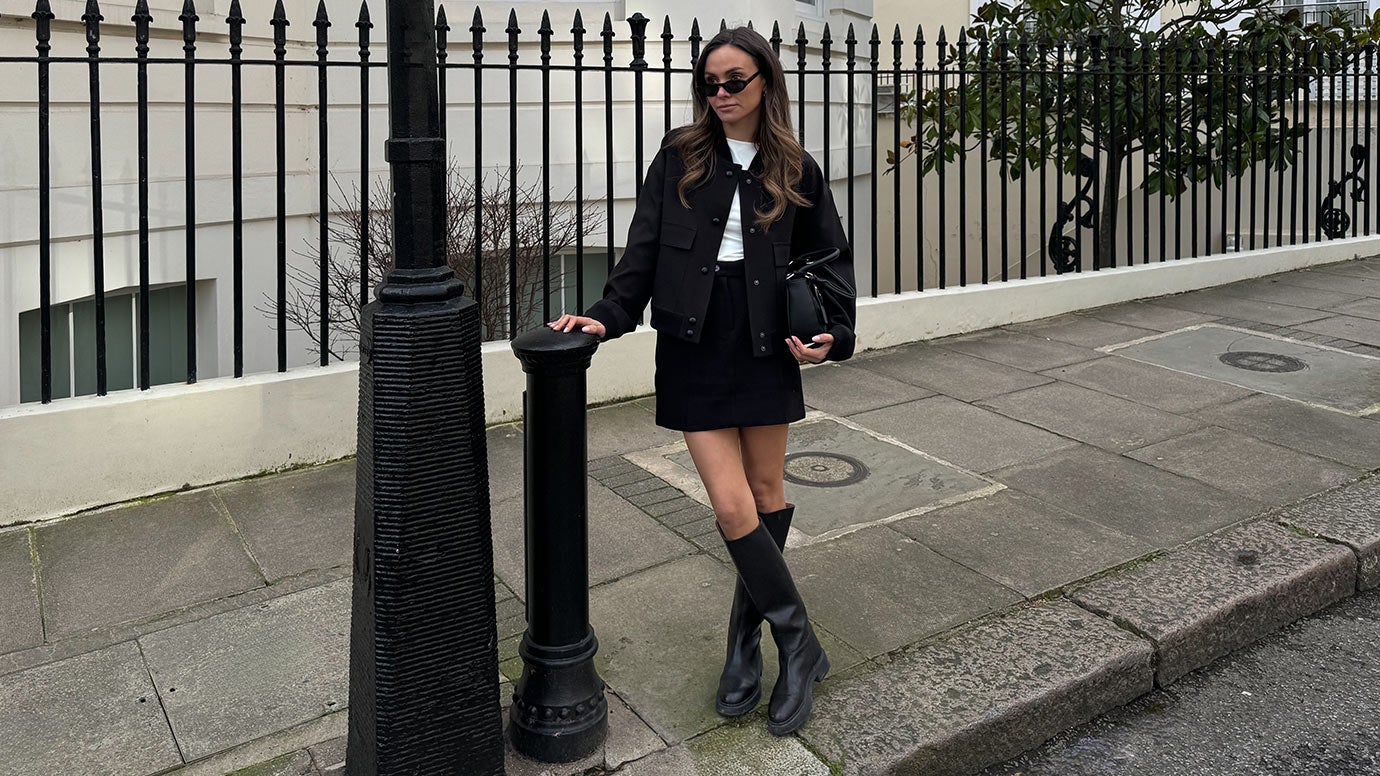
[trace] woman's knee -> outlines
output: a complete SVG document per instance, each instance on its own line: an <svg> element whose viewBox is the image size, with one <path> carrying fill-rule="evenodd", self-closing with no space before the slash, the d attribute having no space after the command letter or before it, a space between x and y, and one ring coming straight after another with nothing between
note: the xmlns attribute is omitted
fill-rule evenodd
<svg viewBox="0 0 1380 776"><path fill-rule="evenodd" d="M760 513L764 513L776 511L784 507L784 486L781 479L750 480L749 485L752 493L756 511Z"/></svg>

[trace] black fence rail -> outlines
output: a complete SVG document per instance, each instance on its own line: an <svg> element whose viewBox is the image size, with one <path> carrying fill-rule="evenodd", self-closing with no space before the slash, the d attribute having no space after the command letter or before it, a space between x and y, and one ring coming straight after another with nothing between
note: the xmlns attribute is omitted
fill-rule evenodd
<svg viewBox="0 0 1380 776"><path fill-rule="evenodd" d="M1374 196L1372 106L1376 76L1374 47L1344 42L1239 45L1225 38L1144 43L1096 33L1058 41L1034 33L955 35L848 26L839 40L825 23L815 36L773 24L767 35L794 87L799 137L831 175L858 259L859 287L874 295L1086 271L1371 234ZM247 19L236 0L212 30L187 0L174 29L158 28L144 0L128 20L106 20L93 0L80 20L56 20L47 0L38 0L31 20L35 54L0 54L0 77L36 86L34 235L0 241L0 253L36 248L37 309L18 298L22 402L264 370L285 371L306 354L321 366L352 357L358 345L359 313L391 260L391 229L376 122L384 115L368 2L341 21L321 1L307 38L292 38L282 2L265 18ZM661 134L691 118L688 77L710 31L693 19L684 38L644 16L554 22L547 12L525 30L515 10L504 20L485 19L477 8L462 25L440 8L436 19L443 125L454 158L448 196L449 262L478 303L487 338L506 339L563 309L584 309L617 259L621 227ZM89 141L89 180L60 192L89 210L89 227L54 237L53 139L56 103L68 138L80 115ZM111 71L132 79L133 138L105 125ZM73 294L54 287L54 246L80 251L91 294ZM113 305L111 270L121 260L135 280ZM117 182L106 177L114 144L133 162ZM250 359L257 323L271 334L271 353ZM151 185L180 188L180 201L150 201ZM179 175L150 174L175 151L183 160ZM64 42L84 40L84 50L54 51L55 24ZM231 286L225 298L198 290L207 279ZM246 93L270 84L273 96L246 106ZM135 202L112 202L109 192L128 183ZM106 219L115 207L132 227L113 230ZM211 251L228 256L221 271L202 261ZM262 174L246 171L246 151L255 164L273 158ZM198 350L209 341L225 354L213 359ZM176 129L181 143L150 140ZM290 207L299 194L315 206Z"/></svg>

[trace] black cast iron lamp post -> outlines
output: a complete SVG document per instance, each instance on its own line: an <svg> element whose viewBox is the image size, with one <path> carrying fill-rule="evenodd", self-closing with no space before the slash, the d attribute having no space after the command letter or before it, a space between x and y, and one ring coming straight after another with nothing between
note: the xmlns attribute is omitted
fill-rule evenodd
<svg viewBox="0 0 1380 776"><path fill-rule="evenodd" d="M542 326L518 336L511 345L528 377L524 401L524 465L527 630L518 649L525 665L514 691L510 732L516 751L543 762L572 762L594 753L606 740L608 708L603 683L592 662L599 644L589 623L588 565L586 374L599 339L589 334L556 332Z"/></svg>
<svg viewBox="0 0 1380 776"><path fill-rule="evenodd" d="M492 555L478 311L446 263L446 149L440 131L433 0L390 0L387 4L390 137L386 145L392 185L393 251L395 262L362 317L347 773L351 776L499 776L505 772L499 700Z"/></svg>

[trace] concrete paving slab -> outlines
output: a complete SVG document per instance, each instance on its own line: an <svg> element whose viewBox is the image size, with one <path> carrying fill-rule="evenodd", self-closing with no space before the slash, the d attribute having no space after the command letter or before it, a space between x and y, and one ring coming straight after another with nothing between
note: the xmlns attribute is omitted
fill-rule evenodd
<svg viewBox="0 0 1380 776"><path fill-rule="evenodd" d="M182 763L136 643L126 642L80 656L0 677L0 752L0 776L128 776L155 773Z"/></svg>
<svg viewBox="0 0 1380 776"><path fill-rule="evenodd" d="M860 414L851 419L859 424L888 435L910 446L973 471L983 472L1039 458L1052 452L1076 445L1075 441L946 396L933 397Z"/></svg>
<svg viewBox="0 0 1380 776"><path fill-rule="evenodd" d="M979 500L967 502L894 523L890 527L964 566L1031 598L1153 552L1155 548L1135 538L1064 511L1017 492L1007 490Z"/></svg>
<svg viewBox="0 0 1380 776"><path fill-rule="evenodd" d="M1336 292L1380 298L1380 281L1321 271L1320 269L1311 269L1282 274L1275 276L1281 283Z"/></svg>
<svg viewBox="0 0 1380 776"><path fill-rule="evenodd" d="M1210 289L1155 299L1155 303L1160 306L1172 307L1214 316L1236 318L1284 326L1294 326L1304 322L1327 317L1327 312L1236 297L1217 289Z"/></svg>
<svg viewBox="0 0 1380 776"><path fill-rule="evenodd" d="M1380 299L1372 298L1364 298L1353 302L1325 308L1343 314L1354 317L1380 321Z"/></svg>
<svg viewBox="0 0 1380 776"><path fill-rule="evenodd" d="M1344 315L1338 315L1318 320L1299 324L1294 328L1345 340L1380 347L1380 320Z"/></svg>
<svg viewBox="0 0 1380 776"><path fill-rule="evenodd" d="M1347 261L1316 267L1316 271L1321 272L1371 280L1380 280L1380 268L1370 261L1366 260L1359 261Z"/></svg>
<svg viewBox="0 0 1380 776"><path fill-rule="evenodd" d="M1344 544L1354 551L1358 561L1357 590L1366 590L1380 586L1380 477L1372 477L1319 495L1274 514L1274 518L1282 523L1302 529L1333 542Z"/></svg>
<svg viewBox="0 0 1380 776"><path fill-rule="evenodd" d="M306 751L301 750L286 754L272 760L232 772L227 776L318 776L319 772L312 761L310 754Z"/></svg>
<svg viewBox="0 0 1380 776"><path fill-rule="evenodd" d="M729 725L712 730L685 743L633 763L620 772L620 776L763 776L831 776L830 768L804 746L799 739L792 737L777 738L769 735L761 724L739 726Z"/></svg>
<svg viewBox="0 0 1380 776"><path fill-rule="evenodd" d="M588 455L591 460L624 453L671 442L681 439L682 435L678 432L656 426L655 417L645 406L630 402L590 410L588 414Z"/></svg>
<svg viewBox="0 0 1380 776"><path fill-rule="evenodd" d="M1375 415L1360 418L1264 394L1257 394L1236 402L1204 409L1194 414L1196 418L1300 451L1327 458L1365 470L1380 468L1380 418Z"/></svg>
<svg viewBox="0 0 1380 776"><path fill-rule="evenodd" d="M1099 357L1096 351L1047 338L1014 331L997 329L938 340L933 344L952 350L1028 371L1035 372Z"/></svg>
<svg viewBox="0 0 1380 776"><path fill-rule="evenodd" d="M942 393L964 401L973 401L1046 383L1049 379L1020 370L932 345L911 345L853 359L853 366Z"/></svg>
<svg viewBox="0 0 1380 776"><path fill-rule="evenodd" d="M347 704L350 607L350 581L343 580L243 609L143 636L140 642L151 673L184 756L190 759L203 757L335 711Z"/></svg>
<svg viewBox="0 0 1380 776"><path fill-rule="evenodd" d="M991 482L866 431L847 421L818 416L792 426L787 445L786 499L797 506L792 530L806 542L830 538L868 525L979 495L993 488ZM687 450L669 454L666 459L679 465L681 482L698 478ZM702 486L689 482L682 489L690 493L703 493Z"/></svg>
<svg viewBox="0 0 1380 776"><path fill-rule="evenodd" d="M1289 502L1354 480L1362 472L1336 463L1261 441L1249 436L1217 427L1209 427L1204 429L1127 453L1130 458L1207 483L1224 491L1267 503Z"/></svg>
<svg viewBox="0 0 1380 776"><path fill-rule="evenodd" d="M260 478L219 486L215 490L247 543L254 558L270 582L309 570L347 565L351 562L353 549L356 461L350 460L268 478Z"/></svg>
<svg viewBox="0 0 1380 776"><path fill-rule="evenodd" d="M264 585L263 580L228 521L216 510L211 492L201 491L47 524L36 529L48 640L55 640L109 625L146 618Z"/></svg>
<svg viewBox="0 0 1380 776"><path fill-rule="evenodd" d="M830 682L817 694L812 718L799 734L810 747L847 776L905 773L909 776L961 776L1034 747L1063 730L1131 700L1151 689L1151 648L1146 642L1063 600L1025 607L985 620L929 645L904 650L887 664Z"/></svg>
<svg viewBox="0 0 1380 776"><path fill-rule="evenodd" d="M1361 299L1360 295L1320 289L1313 289L1281 282L1278 277L1268 277L1230 284L1220 287L1223 292L1234 296L1279 304L1318 310L1324 310Z"/></svg>
<svg viewBox="0 0 1380 776"><path fill-rule="evenodd" d="M1262 504L1144 464L1088 447L1080 447L1055 453L1045 459L992 472L992 477L1014 489L1159 548L1169 548L1258 513Z"/></svg>
<svg viewBox="0 0 1380 776"><path fill-rule="evenodd" d="M1116 452L1122 452L1192 431L1203 426L1197 421L1167 413L1142 404L1066 383L1058 382L982 401L978 405L1064 436Z"/></svg>
<svg viewBox="0 0 1380 776"><path fill-rule="evenodd" d="M1156 648L1156 684L1164 687L1181 676L1354 592L1358 561L1348 548L1295 534L1269 521L1246 525L1218 535L1207 537L1136 568L1095 582L1071 594L1071 599L1093 612L1112 618L1153 640Z"/></svg>
<svg viewBox="0 0 1380 776"><path fill-rule="evenodd" d="M0 622L5 624L0 630L0 655L43 644L43 631L36 585L36 577L31 556L29 530L28 528L0 533Z"/></svg>
<svg viewBox="0 0 1380 776"><path fill-rule="evenodd" d="M834 415L847 416L934 395L934 391L845 364L827 363L801 370L806 406L825 410Z"/></svg>
<svg viewBox="0 0 1380 776"><path fill-rule="evenodd" d="M344 765L346 756L348 736L339 736L312 746L308 747L308 752L317 768L322 771Z"/></svg>
<svg viewBox="0 0 1380 776"><path fill-rule="evenodd" d="M1046 371L1044 375L1172 413L1187 413L1209 406L1239 399L1251 395L1251 391L1237 386L1114 355L1108 357Z"/></svg>
<svg viewBox="0 0 1380 776"><path fill-rule="evenodd" d="M1023 596L887 527L879 526L794 551L789 558L799 589L813 619L867 657L874 657L933 635L1021 600Z"/></svg>
<svg viewBox="0 0 1380 776"><path fill-rule="evenodd" d="M597 585L674 558L694 553L697 549L621 497L591 478L588 482L589 547L589 585ZM522 600L526 601L524 503L520 497L491 506L495 570L500 579Z"/></svg>
<svg viewBox="0 0 1380 776"><path fill-rule="evenodd" d="M1009 325L1006 329L1075 345L1085 348L1094 348L1140 338L1155 333L1155 329L1124 325L1081 314L1068 314L1031 322Z"/></svg>
<svg viewBox="0 0 1380 776"><path fill-rule="evenodd" d="M491 503L495 503L514 496L520 496L523 491L524 455L524 440L522 424L517 423L489 427L486 431L486 448L490 477L489 486Z"/></svg>
<svg viewBox="0 0 1380 776"><path fill-rule="evenodd" d="M1136 327L1164 332L1204 323L1217 319L1220 315L1207 314L1153 304L1148 302L1132 302L1097 308L1080 313L1097 319Z"/></svg>
<svg viewBox="0 0 1380 776"><path fill-rule="evenodd" d="M731 569L703 554L668 563L592 589L590 622L601 641L596 663L601 676L662 739L674 744L725 723L714 709L714 695L723 662L727 623L735 577ZM818 634L837 671L859 663L865 658L823 630ZM764 698L768 696L778 670L775 647L764 629ZM652 616L653 611L666 612L668 616Z"/></svg>
<svg viewBox="0 0 1380 776"><path fill-rule="evenodd" d="M1322 348L1309 344L1209 324L1114 350L1119 355L1259 391L1361 415L1380 405L1380 360L1342 351ZM1272 362L1259 364L1262 368L1281 369L1298 367L1290 359L1301 361L1305 367L1292 371L1260 371L1228 365L1221 360L1224 355L1240 351L1268 354L1257 359Z"/></svg>

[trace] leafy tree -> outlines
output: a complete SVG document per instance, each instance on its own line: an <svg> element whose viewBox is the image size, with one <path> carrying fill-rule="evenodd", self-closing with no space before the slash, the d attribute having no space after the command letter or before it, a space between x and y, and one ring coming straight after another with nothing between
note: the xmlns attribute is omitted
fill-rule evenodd
<svg viewBox="0 0 1380 776"><path fill-rule="evenodd" d="M942 40L945 81L912 92L901 110L902 119L914 129L900 159L887 155L892 168L915 156L924 175L987 140L988 155L1012 180L1052 162L1063 173L1101 182L1099 194L1082 197L1066 215L1095 232L1093 263L1107 263L1113 255L1118 203L1128 156L1147 153L1150 173L1140 185L1173 198L1208 180L1217 186L1262 162L1269 169L1283 169L1294 163L1308 126L1293 122L1292 104L1325 78L1366 60L1380 22L1380 14L1359 24L1341 13L1323 22L1306 23L1298 9L1281 9L1271 0L1201 0L1196 5L1173 0L1032 0L1016 4L993 0L976 11L972 25L951 42ZM1050 239L1058 271L1076 267L1072 238L1060 233ZM1221 28L1230 20L1240 20L1236 29Z"/></svg>

